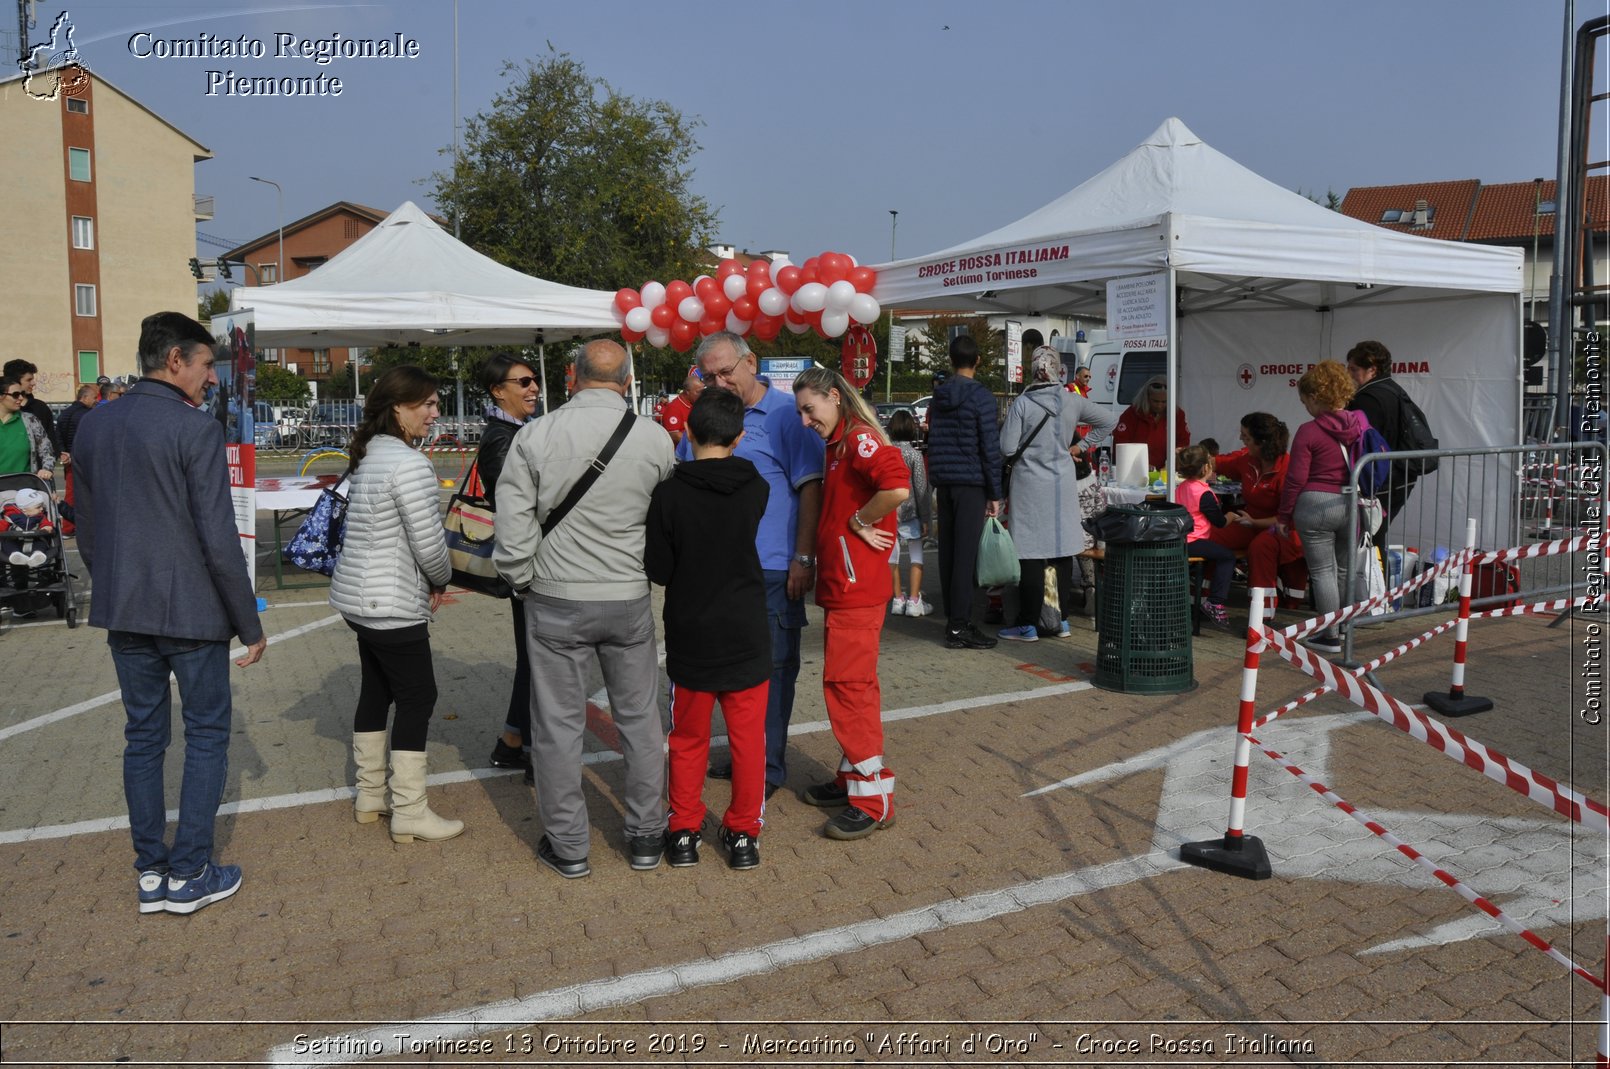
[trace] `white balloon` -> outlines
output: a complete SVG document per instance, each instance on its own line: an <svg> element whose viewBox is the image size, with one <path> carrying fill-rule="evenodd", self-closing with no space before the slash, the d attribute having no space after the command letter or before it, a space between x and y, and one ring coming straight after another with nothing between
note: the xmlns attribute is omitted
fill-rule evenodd
<svg viewBox="0 0 1610 1069"><path fill-rule="evenodd" d="M745 295L747 291L747 279L742 273L728 275L722 282L723 291L729 300L735 300Z"/></svg>
<svg viewBox="0 0 1610 1069"><path fill-rule="evenodd" d="M704 315L705 310L703 302L695 296L689 296L681 301L677 309L677 313L684 321L697 324Z"/></svg>
<svg viewBox="0 0 1610 1069"><path fill-rule="evenodd" d="M879 302L868 294L861 294L857 293L850 304L849 312L852 318L857 322L864 325L873 323L879 318L881 311Z"/></svg>
<svg viewBox="0 0 1610 1069"><path fill-rule="evenodd" d="M736 312L729 311L726 320L725 329L735 334L743 336L750 332L751 322L739 318Z"/></svg>
<svg viewBox="0 0 1610 1069"><path fill-rule="evenodd" d="M648 308L640 306L630 310L625 317L625 325L632 330L645 334L652 326L651 312Z"/></svg>
<svg viewBox="0 0 1610 1069"><path fill-rule="evenodd" d="M767 315L775 316L783 314L788 307L789 299L781 290L774 287L761 292L757 300L760 310Z"/></svg>
<svg viewBox="0 0 1610 1069"><path fill-rule="evenodd" d="M659 348L665 348L669 343L669 334L668 330L651 325L645 333L646 339L650 345Z"/></svg>
<svg viewBox="0 0 1610 1069"><path fill-rule="evenodd" d="M814 312L821 311L827 306L828 288L820 283L808 283L799 287L794 296L794 303L797 310L803 312Z"/></svg>
<svg viewBox="0 0 1610 1069"><path fill-rule="evenodd" d="M827 337L834 338L841 336L848 327L849 317L846 312L829 309L822 313L822 331Z"/></svg>
<svg viewBox="0 0 1610 1069"><path fill-rule="evenodd" d="M700 275L693 280L691 284L695 291L697 293L699 282L712 277L707 275Z"/></svg>
<svg viewBox="0 0 1610 1069"><path fill-rule="evenodd" d="M810 324L805 322L797 323L790 320L785 320L785 325L790 332L796 335L806 333L811 329Z"/></svg>
<svg viewBox="0 0 1610 1069"><path fill-rule="evenodd" d="M644 283L640 291L641 307L651 310L664 302L666 292L665 287L662 283L655 281Z"/></svg>
<svg viewBox="0 0 1610 1069"><path fill-rule="evenodd" d="M846 280L842 279L829 285L827 296L826 307L832 310L847 312L856 294L853 284Z"/></svg>

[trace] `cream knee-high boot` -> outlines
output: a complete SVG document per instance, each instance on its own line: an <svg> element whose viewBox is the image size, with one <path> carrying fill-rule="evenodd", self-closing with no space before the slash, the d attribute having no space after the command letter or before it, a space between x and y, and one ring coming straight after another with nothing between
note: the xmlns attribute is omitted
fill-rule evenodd
<svg viewBox="0 0 1610 1069"><path fill-rule="evenodd" d="M393 751L391 755L391 774L390 785L392 797L391 837L397 843L409 843L415 840L434 841L449 839L462 833L464 826L461 821L445 819L432 812L426 801L426 754L422 751Z"/></svg>
<svg viewBox="0 0 1610 1069"><path fill-rule="evenodd" d="M387 731L354 732L352 749L356 770L356 782L357 794L354 809L356 822L363 824L375 822L389 811L386 796L387 748Z"/></svg>

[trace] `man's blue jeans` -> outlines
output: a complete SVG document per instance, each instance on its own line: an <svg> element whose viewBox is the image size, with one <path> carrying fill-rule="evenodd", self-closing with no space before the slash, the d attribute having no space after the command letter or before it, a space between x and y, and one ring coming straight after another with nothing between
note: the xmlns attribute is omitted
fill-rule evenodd
<svg viewBox="0 0 1610 1069"><path fill-rule="evenodd" d="M786 595L787 571L766 570L763 574L766 583L768 620L772 641L772 674L770 682L766 720L767 784L782 785L786 780L785 752L800 666L801 631L806 623L803 599L790 600Z"/></svg>
<svg viewBox="0 0 1610 1069"><path fill-rule="evenodd" d="M172 638L112 630L108 638L126 709L124 783L137 870L168 871L183 878L199 874L211 860L215 820L225 784L232 709L229 674L228 643ZM165 842L164 756L171 737L170 674L177 679L184 722L185 755L178 824L171 852Z"/></svg>

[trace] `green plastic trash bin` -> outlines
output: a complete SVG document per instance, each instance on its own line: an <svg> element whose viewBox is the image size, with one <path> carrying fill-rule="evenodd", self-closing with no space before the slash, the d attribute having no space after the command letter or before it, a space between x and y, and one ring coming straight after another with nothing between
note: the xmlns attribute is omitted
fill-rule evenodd
<svg viewBox="0 0 1610 1069"><path fill-rule="evenodd" d="M1192 524L1188 511L1175 503L1146 503L1112 506L1093 521L1099 535L1106 543L1097 619L1098 641L1095 686L1127 693L1176 693L1194 688L1190 597L1185 537Z"/></svg>

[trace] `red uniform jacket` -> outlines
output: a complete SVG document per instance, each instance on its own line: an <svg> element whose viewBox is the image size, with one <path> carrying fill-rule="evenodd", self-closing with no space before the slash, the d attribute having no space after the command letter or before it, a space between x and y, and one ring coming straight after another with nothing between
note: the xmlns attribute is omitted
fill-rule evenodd
<svg viewBox="0 0 1610 1069"><path fill-rule="evenodd" d="M852 530L851 515L879 491L910 487L910 476L898 448L881 442L876 433L862 426L850 427L847 421L842 422L827 445L826 470L817 539L818 576L816 590L816 604L827 609L866 607L890 601L893 593L888 551L875 551ZM896 529L896 510L892 510L875 525L894 536Z"/></svg>

